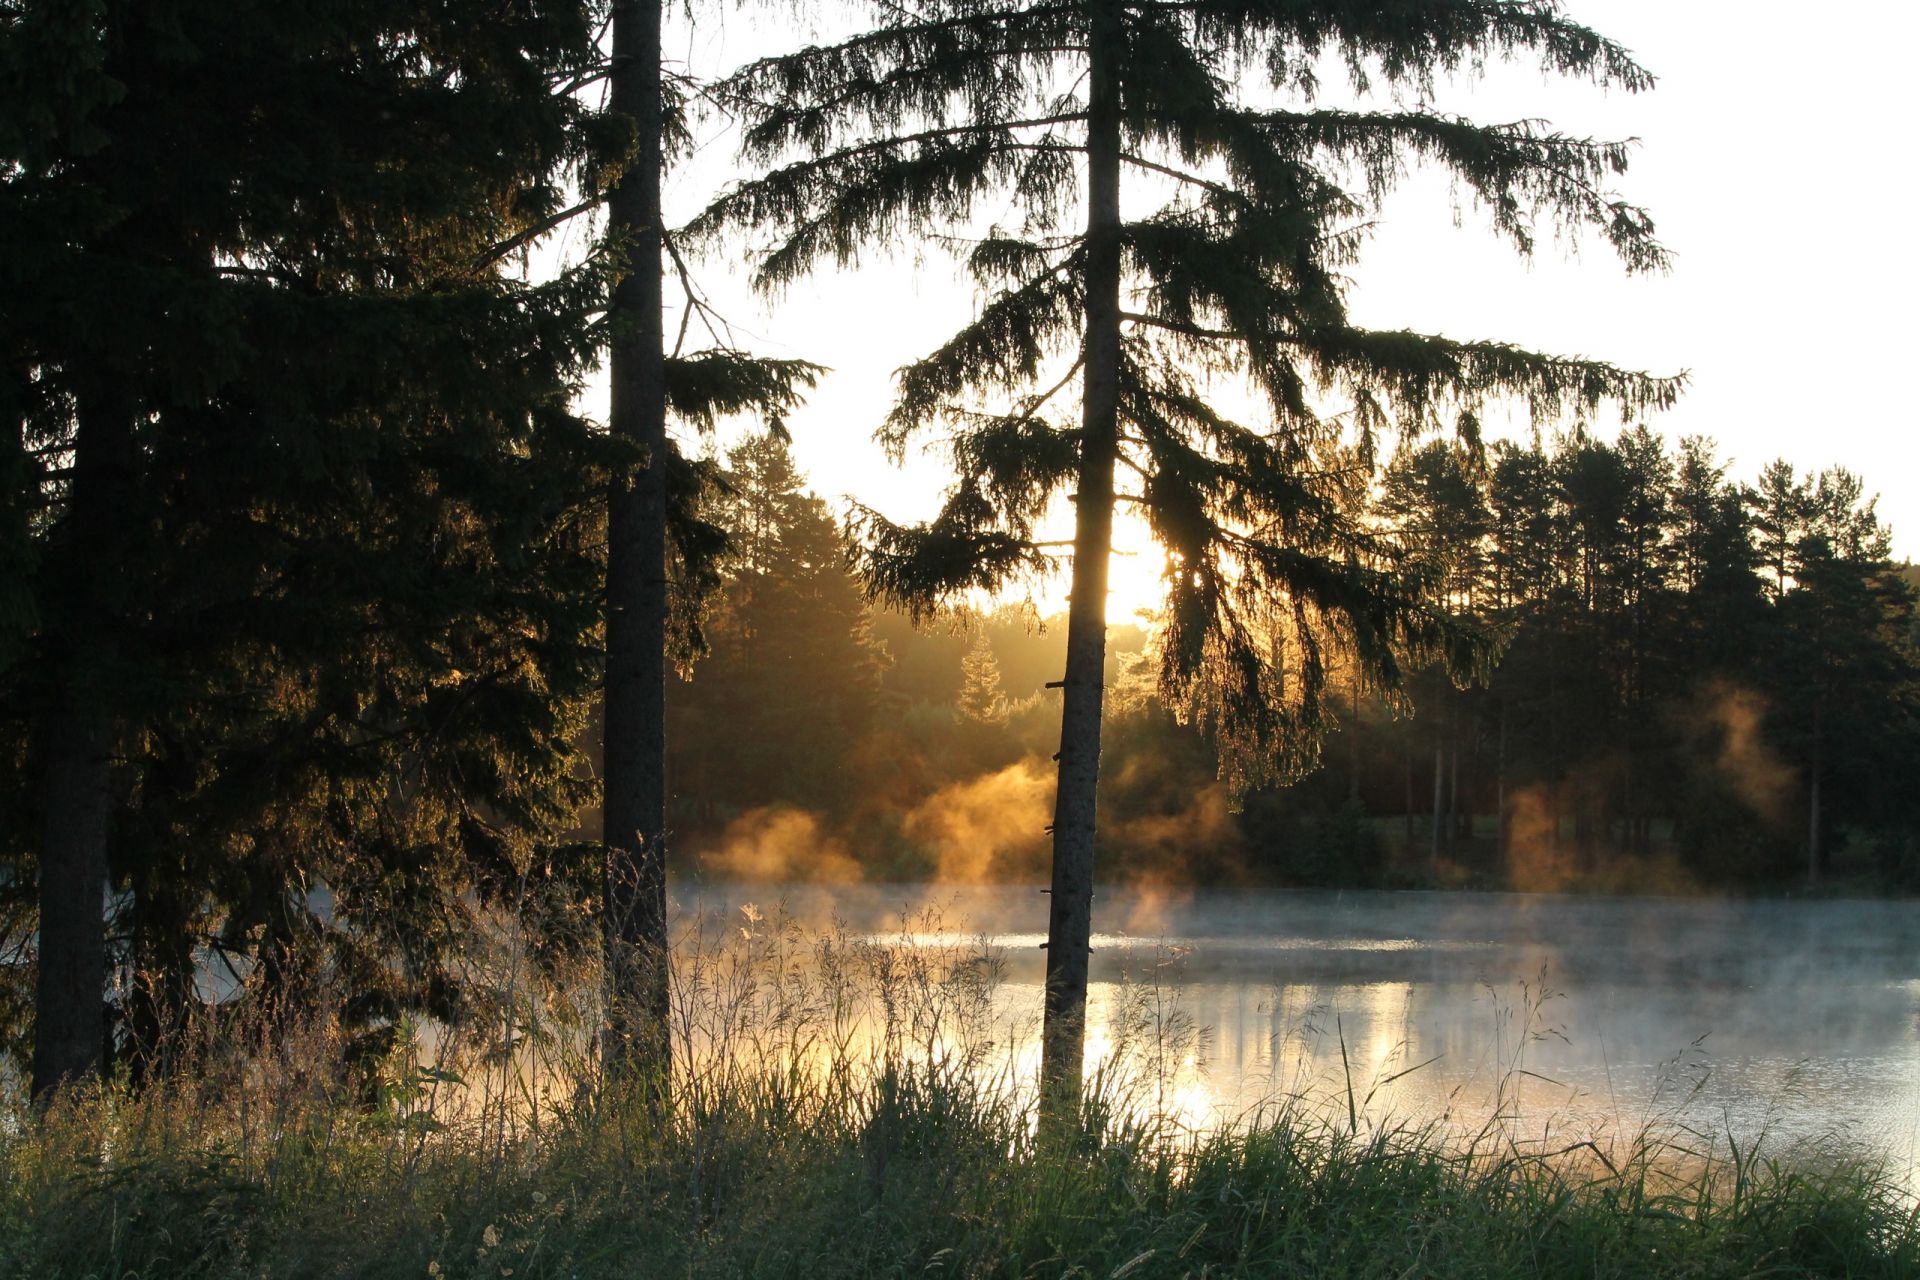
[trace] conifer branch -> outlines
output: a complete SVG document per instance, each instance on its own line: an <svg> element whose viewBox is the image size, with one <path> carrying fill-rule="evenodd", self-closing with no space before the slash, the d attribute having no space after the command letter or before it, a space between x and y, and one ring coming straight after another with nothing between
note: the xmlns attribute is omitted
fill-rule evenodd
<svg viewBox="0 0 1920 1280"><path fill-rule="evenodd" d="M550 215L487 249L473 260L469 271L479 275L513 253L533 243L577 216L593 209L604 203L605 195L594 195Z"/></svg>

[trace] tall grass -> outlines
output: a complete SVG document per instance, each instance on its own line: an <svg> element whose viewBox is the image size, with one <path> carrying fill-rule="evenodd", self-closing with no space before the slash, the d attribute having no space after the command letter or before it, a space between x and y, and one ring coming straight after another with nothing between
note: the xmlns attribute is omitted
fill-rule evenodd
<svg viewBox="0 0 1920 1280"><path fill-rule="evenodd" d="M593 1007L509 991L491 1028L405 1036L373 1073L349 1070L336 1022L322 1013L243 1037L226 1028L197 1046L191 1069L135 1094L121 1084L67 1097L40 1115L14 1103L0 1121L0 1274L37 1277L468 1276L1577 1276L1920 1275L1920 1228L1913 1205L1873 1167L1838 1155L1792 1161L1650 1133L1618 1150L1527 1145L1496 1125L1464 1138L1432 1128L1363 1122L1348 1107L1292 1098L1218 1129L1190 1128L1162 1104L1196 1031L1151 983L1132 988L1073 1140L1041 1146L1020 1062L1030 1029L997 1012L998 959L989 946L898 946L771 919L696 924L679 949L672 1098L623 1098L600 1085L588 1036Z"/></svg>

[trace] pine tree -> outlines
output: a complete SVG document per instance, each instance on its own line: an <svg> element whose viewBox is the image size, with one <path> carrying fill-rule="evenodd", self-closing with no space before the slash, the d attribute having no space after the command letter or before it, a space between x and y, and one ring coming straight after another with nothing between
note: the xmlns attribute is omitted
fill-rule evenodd
<svg viewBox="0 0 1920 1280"><path fill-rule="evenodd" d="M1537 214L1564 228L1596 227L1635 269L1665 261L1647 216L1600 187L1626 164L1626 147L1559 136L1531 124L1489 128L1420 109L1320 110L1309 101L1323 53L1342 56L1355 87L1423 90L1437 73L1493 56L1532 53L1550 71L1640 90L1651 80L1619 47L1566 19L1547 0L1427 0L1393 7L1247 4L1240 0L1093 0L1032 6L1003 0L928 0L879 7L872 32L749 66L732 81L756 160L798 159L734 190L703 217L703 230L771 226L778 237L757 268L763 285L783 286L823 260L852 261L868 242L938 230L968 232L985 197L1012 201L1021 223L977 238L966 264L987 297L978 314L942 347L904 371L881 439L896 451L925 430L948 429L958 476L938 517L912 528L866 512L867 575L876 592L919 605L1049 568L1034 530L1056 498L1071 493L1075 524L1054 844L1043 1075L1051 1101L1078 1097L1091 905L1108 566L1115 501L1135 503L1168 553L1162 693L1216 732L1239 781L1305 765L1322 722L1329 650L1352 649L1373 683L1395 688L1409 656L1471 664L1474 648L1401 574L1357 515L1377 432L1509 393L1546 418L1612 397L1635 409L1669 400L1676 387L1597 363L1541 357L1506 345L1359 329L1348 321L1339 271L1360 247L1356 225L1414 156L1449 169L1523 253L1533 247ZM1244 379L1258 408L1243 422L1207 398L1209 377ZM1173 195L1151 214L1123 210L1122 186Z"/></svg>
<svg viewBox="0 0 1920 1280"><path fill-rule="evenodd" d="M1913 685L1912 594L1889 559L1890 538L1857 476L1836 467L1820 473L1811 485L1792 486L1805 525L1786 565L1794 584L1775 605L1776 632L1765 661L1778 702L1773 732L1805 774L1806 879L1817 883L1827 871L1836 811L1868 816L1884 804L1885 779L1900 768L1900 747L1909 744L1917 710ZM1785 487L1767 483L1785 468L1777 463L1764 475L1762 492Z"/></svg>
<svg viewBox="0 0 1920 1280"><path fill-rule="evenodd" d="M1752 657L1765 606L1765 588L1759 573L1760 561L1746 503L1739 487L1725 479L1726 466L1717 460L1711 440L1693 436L1682 441L1674 488L1676 588L1681 592L1678 665L1696 679L1703 675L1733 676L1743 674Z"/></svg>
<svg viewBox="0 0 1920 1280"><path fill-rule="evenodd" d="M1756 545L1762 564L1771 576L1770 596L1777 605L1788 592L1795 554L1812 512L1812 495L1807 483L1797 480L1792 465L1783 459L1776 459L1764 468L1756 484L1747 491Z"/></svg>
<svg viewBox="0 0 1920 1280"><path fill-rule="evenodd" d="M1386 469L1375 508L1396 539L1403 565L1427 585L1440 606L1463 617L1477 617L1476 597L1482 582L1483 543L1490 517L1481 489L1484 468L1480 451L1470 439L1453 442L1436 440L1416 448L1404 448ZM1462 722L1468 719L1465 702L1442 669L1429 672L1425 685L1433 692L1424 700L1422 720L1431 719L1433 799L1428 871L1436 876L1443 845L1450 846L1453 827L1447 820L1457 787Z"/></svg>
<svg viewBox="0 0 1920 1280"><path fill-rule="evenodd" d="M1464 612L1475 608L1484 577L1483 546L1491 517L1482 491L1483 461L1475 448L1449 441L1431 441L1396 455L1383 477L1376 507L1404 547L1402 559L1408 568L1430 581L1437 596L1451 608Z"/></svg>

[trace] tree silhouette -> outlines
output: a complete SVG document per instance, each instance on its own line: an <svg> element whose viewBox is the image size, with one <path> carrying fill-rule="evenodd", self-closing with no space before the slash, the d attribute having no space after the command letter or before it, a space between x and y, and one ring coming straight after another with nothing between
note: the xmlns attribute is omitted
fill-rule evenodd
<svg viewBox="0 0 1920 1280"><path fill-rule="evenodd" d="M677 795L693 806L686 818L710 825L757 806L784 805L814 810L833 820L844 820L858 798L850 793L860 780L851 759L869 732L878 694L883 654L872 633L867 604L846 565L846 540L821 499L807 491L785 443L773 436L753 436L727 452L724 491L711 499L709 519L732 532L730 549L721 561L721 584L704 627L710 651L669 689Z"/></svg>
<svg viewBox="0 0 1920 1280"><path fill-rule="evenodd" d="M1816 884L1828 870L1836 810L1869 817L1886 805L1886 780L1912 742L1916 712L1911 624L1914 597L1889 560L1890 539L1857 477L1840 468L1826 470L1810 483L1794 483L1790 466L1778 461L1763 472L1763 488L1790 492L1805 524L1784 564L1794 583L1775 606L1776 638L1765 659L1782 704L1776 709L1776 733L1804 774L1806 880Z"/></svg>
<svg viewBox="0 0 1920 1280"><path fill-rule="evenodd" d="M1008 715L1007 701L998 665L984 627L975 629L968 651L963 660L963 683L958 704L959 713L971 722L988 725L1004 725Z"/></svg>
<svg viewBox="0 0 1920 1280"><path fill-rule="evenodd" d="M471 995L455 968L477 914L522 877L575 887L553 848L582 792L570 743L594 680L599 534L578 493L610 460L567 403L582 374L606 276L597 260L542 286L512 279L507 255L560 208L564 171L609 160L584 108L552 90L594 61L585 7L557 0L500 12L466 3L109 3L12 12L0 30L0 221L0 387L17 431L7 508L30 511L33 613L1 686L19 795L9 833L38 830L39 966L33 1086L38 1093L101 1066L107 908L127 988L116 1042L143 1071L157 1035L193 996L200 957L219 954L249 973L249 990L333 980L349 993L349 1028L389 1027L407 1006L457 1018Z"/></svg>
<svg viewBox="0 0 1920 1280"><path fill-rule="evenodd" d="M949 431L957 478L937 518L904 528L869 510L861 519L873 589L917 606L1048 568L1035 528L1057 496L1072 492L1075 526L1054 843L1043 1075L1050 1099L1078 1097L1092 885L1108 558L1116 500L1137 508L1167 552L1163 694L1219 734L1226 766L1243 780L1310 762L1331 649L1350 648L1374 684L1396 687L1408 655L1470 665L1475 655L1356 516L1377 432L1393 424L1419 431L1442 412L1512 393L1546 417L1615 397L1634 409L1667 402L1676 386L1593 362L1547 358L1506 345L1359 329L1347 319L1341 274L1365 235L1357 225L1413 158L1447 168L1522 253L1533 248L1539 214L1563 229L1596 228L1636 270L1665 262L1647 216L1601 188L1626 162L1626 147L1556 135L1531 124L1485 127L1424 110L1335 111L1310 104L1321 55L1337 51L1355 88L1423 90L1437 73L1491 56L1531 53L1549 70L1638 91L1651 79L1626 53L1538 0L1430 0L1393 7L1251 4L1233 0L1106 0L1035 5L965 0L885 6L864 35L754 64L731 81L755 159L799 158L733 190L703 216L702 229L772 226L778 236L757 267L763 285L785 285L824 259L852 262L871 241L970 228L982 197L1010 198L1020 224L976 237L966 265L987 296L977 315L942 347L903 371L882 439L896 451L925 430ZM1236 417L1207 392L1210 378L1244 381L1255 407ZM1123 209L1122 184L1162 204L1145 215ZM1062 409L1077 389L1077 423Z"/></svg>
<svg viewBox="0 0 1920 1280"><path fill-rule="evenodd" d="M713 564L726 533L695 514L712 476L683 455L669 428L670 419L708 430L722 414L754 414L776 431L818 369L806 361L754 358L725 343L696 353L683 351L687 323L671 348L667 342L663 269L671 248L664 224L661 184L688 84L663 75L662 0L612 0L609 114L631 129L632 148L607 198L609 246L622 265L607 324L610 385L609 432L629 450L629 466L616 473L606 489L607 548L602 817L602 942L607 1014L601 1045L609 1071L662 1088L668 1063L666 676L673 659L700 647L691 620L716 581ZM675 254L688 316L705 307Z"/></svg>

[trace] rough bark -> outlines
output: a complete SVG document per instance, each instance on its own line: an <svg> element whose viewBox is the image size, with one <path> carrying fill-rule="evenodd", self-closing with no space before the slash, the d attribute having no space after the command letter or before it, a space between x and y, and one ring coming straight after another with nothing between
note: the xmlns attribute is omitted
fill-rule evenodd
<svg viewBox="0 0 1920 1280"><path fill-rule="evenodd" d="M668 1061L668 970L665 877L667 856L664 703L667 601L665 460L667 456L665 366L663 347L661 177L662 160L661 9L658 0L618 0L612 14L614 67L610 91L611 109L634 120L638 137L631 164L609 199L609 231L629 253L629 268L612 299L614 322L609 345L611 434L639 448L644 469L613 481L608 496L603 834L605 914L603 933L607 1007L603 1052L611 1073L661 1081Z"/></svg>
<svg viewBox="0 0 1920 1280"><path fill-rule="evenodd" d="M1076 1107L1081 1093L1091 928L1097 789L1103 708L1107 602L1118 422L1121 263L1119 193L1120 129L1117 57L1124 33L1116 0L1090 0L1087 268L1083 414L1057 792L1053 836L1051 899L1044 998L1042 1088L1047 1114L1060 1118Z"/></svg>

